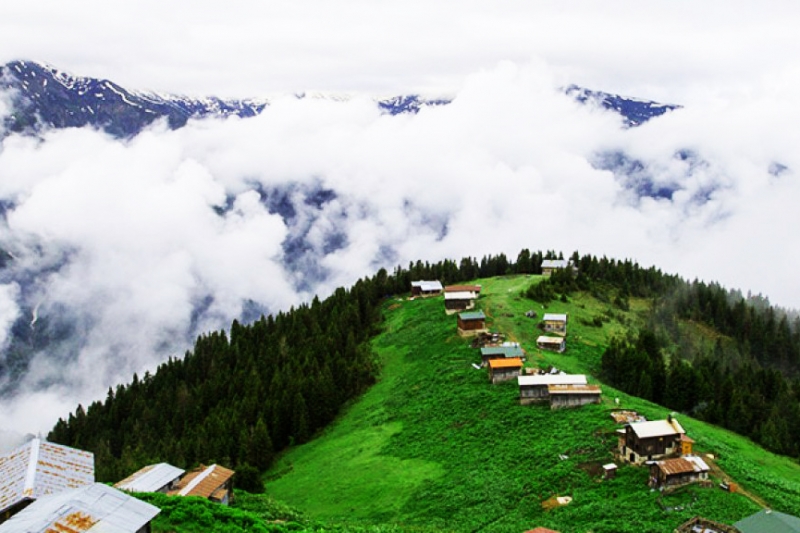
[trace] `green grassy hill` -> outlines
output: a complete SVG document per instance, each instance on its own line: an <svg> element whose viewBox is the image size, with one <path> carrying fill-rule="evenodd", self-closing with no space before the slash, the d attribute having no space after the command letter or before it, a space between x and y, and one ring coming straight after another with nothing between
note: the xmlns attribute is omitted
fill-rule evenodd
<svg viewBox="0 0 800 533"><path fill-rule="evenodd" d="M614 480L601 480L596 468L613 460L617 426L608 414L619 397L619 407L634 409L651 419L666 417L666 410L603 385L604 404L553 412L546 406L519 406L516 381L491 386L484 371L471 366L480 361L479 352L456 334L455 316L445 315L441 298L409 300L394 299L386 303L384 331L372 342L384 365L380 381L313 441L286 451L267 474L267 493L320 521L366 526L382 525L407 530L476 531L520 531L542 525L563 532L669 531L696 514L730 524L760 509L754 499L713 488L693 487L666 497L646 487L647 470L623 465ZM631 311L622 312L585 295L577 295L568 302L554 302L546 309L519 295L537 276L518 276L480 280L485 290L477 305L489 315L491 327L520 342L529 354L528 366L554 366L571 373L597 374L603 349L611 335L638 326L649 306L643 301L631 300ZM751 494L776 509L800 516L800 465L764 451L746 439L679 414L679 420L696 443L696 451L717 455L719 466ZM524 317L528 310L570 313L568 348L564 355L536 350L537 321ZM546 511L541 503L554 496L572 496L572 504ZM599 316L603 327L591 326Z"/></svg>

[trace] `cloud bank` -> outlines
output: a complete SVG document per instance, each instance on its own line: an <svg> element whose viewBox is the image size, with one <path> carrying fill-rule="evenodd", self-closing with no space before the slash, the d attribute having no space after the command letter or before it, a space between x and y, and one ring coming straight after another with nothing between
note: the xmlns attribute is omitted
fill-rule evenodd
<svg viewBox="0 0 800 533"><path fill-rule="evenodd" d="M559 72L542 62L504 63L468 76L450 105L422 109L417 115L381 115L371 99L277 98L258 118L196 121L173 132L160 123L127 142L87 129L50 131L40 139L9 135L0 147L0 204L3 208L0 248L14 257L0 273L0 362L8 365L20 353L8 344L13 326L29 332L31 360L13 395L0 400L0 429L22 432L45 431L80 402L103 398L106 389L187 350L198 333L228 327L232 319L285 309L398 263L503 253L513 256L523 247L631 258L690 278L697 277L764 294L780 305L800 307L800 289L795 282L798 211L793 204L799 193L796 125L800 110L790 91L772 84L759 95L706 107L685 107L633 129L622 129L619 115L579 104L563 94ZM619 166L599 163L618 153L639 165L639 178L619 173ZM31 331L53 342L38 350ZM637 178L652 184L643 193Z"/></svg>

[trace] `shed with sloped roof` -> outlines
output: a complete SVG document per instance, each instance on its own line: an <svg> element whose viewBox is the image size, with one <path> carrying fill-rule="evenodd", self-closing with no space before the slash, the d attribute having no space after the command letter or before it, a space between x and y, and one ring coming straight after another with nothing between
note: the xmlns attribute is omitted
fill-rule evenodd
<svg viewBox="0 0 800 533"><path fill-rule="evenodd" d="M113 486L116 488L133 492L157 492L166 493L174 488L186 470L184 470L166 463L160 463L153 465L148 465Z"/></svg>
<svg viewBox="0 0 800 533"><path fill-rule="evenodd" d="M187 473L179 482L174 490L167 492L171 495L186 496L196 496L209 499L214 502L228 505L232 499L233 491L233 481L234 471L216 464L207 467L201 466Z"/></svg>
<svg viewBox="0 0 800 533"><path fill-rule="evenodd" d="M500 359L492 359L488 361L489 371L489 379L493 384L509 380L519 376L523 365L522 359L518 357L510 357L512 358Z"/></svg>

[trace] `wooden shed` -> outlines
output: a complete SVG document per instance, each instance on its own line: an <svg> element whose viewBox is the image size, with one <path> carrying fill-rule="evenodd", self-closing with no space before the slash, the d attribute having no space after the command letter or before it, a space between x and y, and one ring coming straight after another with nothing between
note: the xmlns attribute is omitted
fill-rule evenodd
<svg viewBox="0 0 800 533"><path fill-rule="evenodd" d="M233 495L232 479L234 475L234 471L215 464L207 467L203 466L196 468L185 475L173 490L169 491L168 495L189 496L196 496L208 499L213 502L228 505L232 499Z"/></svg>
<svg viewBox="0 0 800 533"><path fill-rule="evenodd" d="M544 336L540 336L536 339L537 347L544 350L553 351L559 353L564 353L566 346L566 342L565 338L561 337Z"/></svg>
<svg viewBox="0 0 800 533"><path fill-rule="evenodd" d="M568 315L566 314L546 313L543 317L543 327L544 331L564 335L567 333L567 329Z"/></svg>
<svg viewBox="0 0 800 533"><path fill-rule="evenodd" d="M523 363L521 358L515 357L514 358L500 359L492 359L488 361L489 371L489 379L494 384L503 381L514 379L515 377L519 377Z"/></svg>
<svg viewBox="0 0 800 533"><path fill-rule="evenodd" d="M580 385L567 384L565 385L548 385L548 391L551 409L570 407L575 407L593 403L599 404L601 400L601 390L599 386L586 384Z"/></svg>
<svg viewBox="0 0 800 533"><path fill-rule="evenodd" d="M476 293L467 291L461 291L459 292L445 292L444 296L445 304L445 310L449 313L455 313L455 312L468 310L474 308L477 295Z"/></svg>
<svg viewBox="0 0 800 533"><path fill-rule="evenodd" d="M505 345L481 347L481 352L482 364L486 364L493 359L498 359L519 358L523 360L525 359L525 353L518 343Z"/></svg>
<svg viewBox="0 0 800 533"><path fill-rule="evenodd" d="M459 313L457 324L458 334L462 336L473 336L488 332L486 325L486 317L483 311L476 311L474 312L465 312Z"/></svg>
<svg viewBox="0 0 800 533"><path fill-rule="evenodd" d="M682 485L699 481L707 480L710 469L708 465L698 456L687 456L656 461L650 465L650 471L649 486L656 488L669 487Z"/></svg>
<svg viewBox="0 0 800 533"><path fill-rule="evenodd" d="M411 281L411 295L424 297L440 295L443 291L443 287L440 281L432 281L420 280L420 281Z"/></svg>
<svg viewBox="0 0 800 533"><path fill-rule="evenodd" d="M520 404L525 405L540 402L546 402L550 400L549 386L554 385L587 385L587 379L585 375L575 375L559 373L555 374L541 374L518 376L518 382L520 390Z"/></svg>

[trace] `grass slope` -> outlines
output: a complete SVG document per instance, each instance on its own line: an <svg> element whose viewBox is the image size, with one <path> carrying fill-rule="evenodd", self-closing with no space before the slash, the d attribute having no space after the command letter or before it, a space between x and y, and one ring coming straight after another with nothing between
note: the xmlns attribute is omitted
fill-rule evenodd
<svg viewBox="0 0 800 533"><path fill-rule="evenodd" d="M547 406L519 406L516 381L491 386L484 371L472 368L480 354L455 333L455 317L445 315L441 299L387 302L385 330L373 343L385 366L382 379L316 440L285 453L268 475L267 493L323 521L365 524L395 524L404 530L435 529L450 531L522 531L541 525L560 531L626 532L669 531L695 514L730 524L760 509L751 499L712 488L692 487L668 497L648 490L646 469L622 466L615 480L600 481L596 467L613 459L617 427L608 413L618 397L622 407L639 410L650 418L663 418L668 413L662 408L603 386L605 404L552 412ZM529 365L554 365L569 372L595 374L609 334L637 326L648 303L631 301L631 312L623 313L584 295L567 302L553 302L546 312L570 312L570 337L566 355L537 351L535 321L523 316L526 310L546 311L518 295L535 277L521 276L483 280L484 292L478 305L488 313L492 326L519 340L530 355ZM681 415L680 419L700 450L718 454L720 464L735 480L779 510L800 515L800 468L795 462L769 454L745 439ZM573 496L572 504L547 511L540 504L555 495ZM597 315L605 320L602 328L588 326Z"/></svg>

